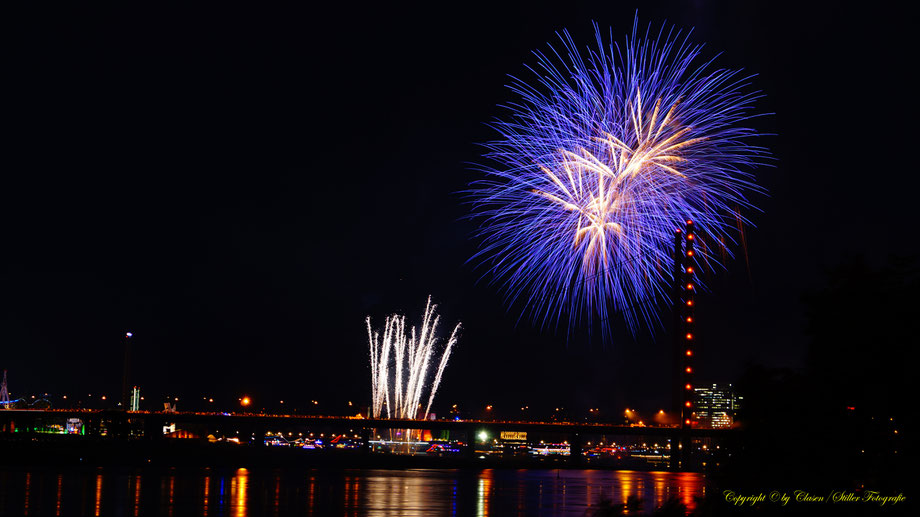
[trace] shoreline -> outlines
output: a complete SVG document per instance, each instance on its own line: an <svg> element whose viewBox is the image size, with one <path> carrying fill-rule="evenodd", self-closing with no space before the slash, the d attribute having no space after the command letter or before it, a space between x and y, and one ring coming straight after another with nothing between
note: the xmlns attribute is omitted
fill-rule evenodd
<svg viewBox="0 0 920 517"><path fill-rule="evenodd" d="M78 466L103 467L199 467L232 468L238 467L364 469L528 469L668 471L640 460L620 461L615 464L594 462L589 459L576 463L566 456L546 458L520 457L488 457L484 458L456 455L441 457L368 452L359 450L308 450L293 448L206 442L198 440L166 440L156 441L76 438L76 439L33 438L27 439L0 439L0 455L3 467Z"/></svg>

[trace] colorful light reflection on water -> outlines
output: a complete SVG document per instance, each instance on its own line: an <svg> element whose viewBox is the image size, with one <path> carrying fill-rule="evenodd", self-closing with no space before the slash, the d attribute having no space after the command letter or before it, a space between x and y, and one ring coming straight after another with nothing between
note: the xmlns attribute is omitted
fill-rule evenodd
<svg viewBox="0 0 920 517"><path fill-rule="evenodd" d="M242 517L265 515L475 515L483 517L508 514L588 515L610 511L638 514L650 513L665 505L681 505L689 512L696 508L697 499L706 495L705 477L695 473L582 470L516 470L506 469L464 470L355 470L199 469L50 468L0 468L0 515L214 515Z"/></svg>

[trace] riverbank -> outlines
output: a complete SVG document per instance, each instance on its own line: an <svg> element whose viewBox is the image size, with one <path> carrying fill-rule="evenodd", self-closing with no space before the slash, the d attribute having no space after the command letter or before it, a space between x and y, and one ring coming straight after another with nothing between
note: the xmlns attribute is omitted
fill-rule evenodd
<svg viewBox="0 0 920 517"><path fill-rule="evenodd" d="M660 470L641 460L625 460L614 463L593 462L586 458L578 462L567 456L534 457L530 456L472 456L461 453L443 456L372 453L361 450L329 449L309 449L235 444L223 442L211 443L201 440L123 440L69 436L0 438L0 457L4 466L101 466L138 467L149 466L172 467L284 467L386 469L425 468L449 469L456 468L505 468L568 469L585 468L615 470L622 469L645 471Z"/></svg>

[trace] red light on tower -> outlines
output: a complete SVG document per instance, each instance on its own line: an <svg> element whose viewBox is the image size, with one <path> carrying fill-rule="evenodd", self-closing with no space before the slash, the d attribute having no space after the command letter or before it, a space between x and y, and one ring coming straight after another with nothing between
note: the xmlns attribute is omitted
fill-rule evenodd
<svg viewBox="0 0 920 517"><path fill-rule="evenodd" d="M692 356L692 351L688 349L686 352L687 357L688 356Z"/></svg>
<svg viewBox="0 0 920 517"><path fill-rule="evenodd" d="M694 254L693 250L689 250L688 249L687 254L688 257L692 257Z"/></svg>
<svg viewBox="0 0 920 517"><path fill-rule="evenodd" d="M691 383L690 385L689 383L685 385L685 389L688 390L692 389Z"/></svg>
<svg viewBox="0 0 920 517"><path fill-rule="evenodd" d="M688 290L692 290L694 287L695 286L691 283L689 283L686 285L686 289Z"/></svg>
<svg viewBox="0 0 920 517"><path fill-rule="evenodd" d="M691 423L690 419L686 419L685 422L685 424L689 426Z"/></svg>
<svg viewBox="0 0 920 517"><path fill-rule="evenodd" d="M685 404L686 407L691 407L691 402L689 401L688 400Z"/></svg>
<svg viewBox="0 0 920 517"><path fill-rule="evenodd" d="M687 240L692 240L694 239L694 235L692 234L688 234L687 236Z"/></svg>
<svg viewBox="0 0 920 517"><path fill-rule="evenodd" d="M688 267L686 272L689 274L693 274L694 271L692 267Z"/></svg>
<svg viewBox="0 0 920 517"><path fill-rule="evenodd" d="M692 371L691 367L687 367L685 371L688 373L692 373Z"/></svg>
<svg viewBox="0 0 920 517"><path fill-rule="evenodd" d="M688 323L692 323L693 322L693 318L689 316L686 318L686 322Z"/></svg>
<svg viewBox="0 0 920 517"><path fill-rule="evenodd" d="M691 306L693 305L693 301L692 300L688 300L687 302L687 306Z"/></svg>
<svg viewBox="0 0 920 517"><path fill-rule="evenodd" d="M691 333L687 333L686 335L686 339L689 340L690 340L694 337L693 336Z"/></svg>
<svg viewBox="0 0 920 517"><path fill-rule="evenodd" d="M686 222L687 225L692 225L693 223L691 222L693 221L688 219Z"/></svg>

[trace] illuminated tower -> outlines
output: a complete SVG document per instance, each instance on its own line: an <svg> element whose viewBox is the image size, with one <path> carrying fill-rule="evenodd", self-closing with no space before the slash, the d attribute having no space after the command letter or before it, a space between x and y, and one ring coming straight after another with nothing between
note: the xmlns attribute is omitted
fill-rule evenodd
<svg viewBox="0 0 920 517"><path fill-rule="evenodd" d="M139 411L140 401L140 391L138 386L134 386L131 392L129 411Z"/></svg>
<svg viewBox="0 0 920 517"><path fill-rule="evenodd" d="M682 412L681 406L682 402L682 392L684 388L682 365L684 361L685 350L682 330L684 321L683 300L684 281L683 262L684 264L683 250L684 238L682 230L676 229L675 233L672 276L673 280L672 303L673 310L672 331L673 346L672 369L672 415L680 419Z"/></svg>
<svg viewBox="0 0 920 517"><path fill-rule="evenodd" d="M123 381L121 403L121 410L127 410L129 403L129 392L128 388L129 384L130 349L130 343L133 336L133 332L127 332L124 337L125 349L124 358Z"/></svg>
<svg viewBox="0 0 920 517"><path fill-rule="evenodd" d="M2 404L5 409L9 409L10 405L10 401L9 397L7 381L7 370L3 370L2 384L0 384L0 404Z"/></svg>
<svg viewBox="0 0 920 517"><path fill-rule="evenodd" d="M680 364L683 386L681 401L681 429L687 429L691 428L693 407L692 397L693 393L691 361L694 353L695 299L696 281L695 283L696 264L694 246L696 238L692 221L688 220L686 226L684 268L684 287L683 332L681 337L684 343L684 351L682 355L683 360Z"/></svg>
<svg viewBox="0 0 920 517"><path fill-rule="evenodd" d="M696 254L694 245L697 238L692 220L687 220L685 231L675 230L673 285L672 301L673 305L673 326L672 399L673 413L678 420L680 429L685 432L691 428L693 417L693 387L692 378L693 368L691 364L694 354L695 330ZM682 433L671 445L671 468L676 471L681 468L682 455L688 444L687 436Z"/></svg>

